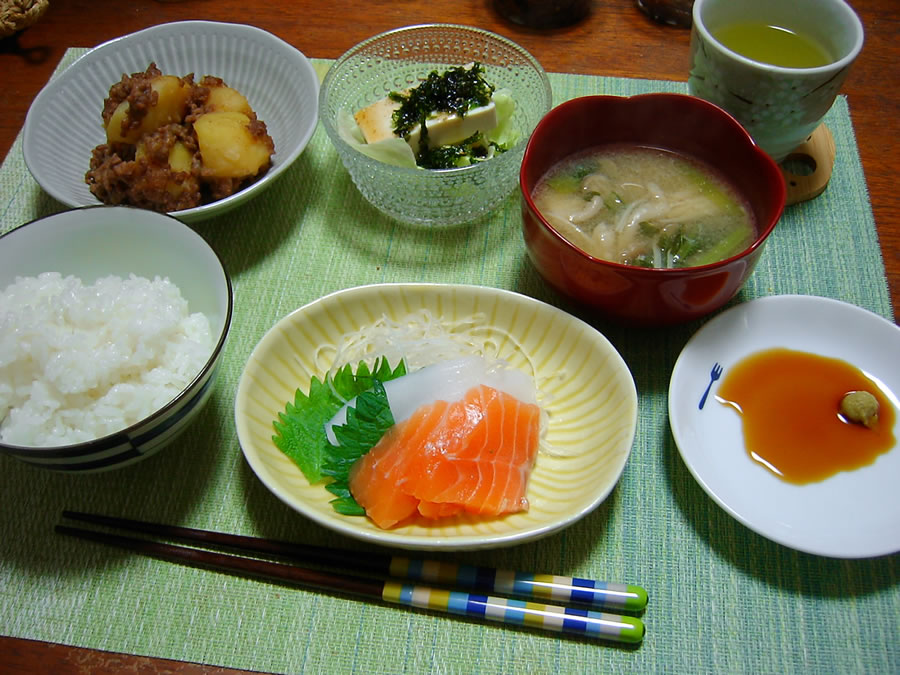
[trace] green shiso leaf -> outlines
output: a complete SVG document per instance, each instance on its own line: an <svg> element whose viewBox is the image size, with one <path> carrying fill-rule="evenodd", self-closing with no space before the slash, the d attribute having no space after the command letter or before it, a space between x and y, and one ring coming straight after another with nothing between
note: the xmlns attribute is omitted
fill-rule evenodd
<svg viewBox="0 0 900 675"><path fill-rule="evenodd" d="M280 412L273 424L276 433L272 438L275 445L297 465L310 483L319 482L322 478L321 469L327 438L324 438L324 425L342 405L340 401L327 384L313 377L308 396L298 389L293 404L287 403L284 413Z"/></svg>
<svg viewBox="0 0 900 675"><path fill-rule="evenodd" d="M341 515L354 516L366 516L365 509L358 504L350 492L348 484L345 482L341 484L333 483L326 486L327 490L337 497L330 501L334 510Z"/></svg>
<svg viewBox="0 0 900 675"><path fill-rule="evenodd" d="M394 420L383 384L376 379L373 388L357 396L355 406L347 409L346 424L332 428L339 445L335 446L329 444L321 472L333 480L326 488L337 497L331 502L336 511L348 515L362 515L365 513L349 492L349 475L352 465L378 443L387 430L394 425Z"/></svg>
<svg viewBox="0 0 900 675"><path fill-rule="evenodd" d="M346 402L373 388L376 382L384 382L406 374L406 365L401 361L393 370L386 359L379 358L371 371L364 362L360 362L355 373L349 364L338 370L332 378L329 373L322 382L313 376L308 395L297 389L293 403L287 402L284 412L279 412L278 419L272 423L276 433L272 438L276 447L294 462L311 484L320 482L327 477L323 470L332 448L325 435L325 425Z"/></svg>

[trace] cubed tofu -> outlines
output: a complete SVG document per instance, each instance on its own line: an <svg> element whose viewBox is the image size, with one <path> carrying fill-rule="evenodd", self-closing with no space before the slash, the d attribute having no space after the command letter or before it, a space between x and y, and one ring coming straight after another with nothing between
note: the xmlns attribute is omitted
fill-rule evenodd
<svg viewBox="0 0 900 675"><path fill-rule="evenodd" d="M358 111L353 117L363 134L367 143L372 144L390 138L396 137L393 130L393 112L399 108L400 104L386 97Z"/></svg>
<svg viewBox="0 0 900 675"><path fill-rule="evenodd" d="M441 112L426 121L429 145L431 148L458 143L478 132L485 133L495 128L498 123L496 105L491 101L488 105L471 109L463 116ZM371 144L389 138L396 138L393 129L393 112L399 108L400 104L388 98L384 98L357 112L354 117L367 142ZM414 152L418 152L421 128L418 124L409 134L407 141Z"/></svg>
<svg viewBox="0 0 900 675"><path fill-rule="evenodd" d="M471 109L462 117L455 114L439 113L430 119L426 120L426 127L428 131L428 145L432 148L459 143L477 132L487 133L498 125L496 105L491 101L488 105ZM413 150L418 151L421 127L417 125L411 132L407 140Z"/></svg>

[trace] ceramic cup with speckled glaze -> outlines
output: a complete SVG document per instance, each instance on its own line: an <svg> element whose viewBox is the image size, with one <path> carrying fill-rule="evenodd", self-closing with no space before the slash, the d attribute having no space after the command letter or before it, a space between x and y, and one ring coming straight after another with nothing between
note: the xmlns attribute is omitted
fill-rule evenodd
<svg viewBox="0 0 900 675"><path fill-rule="evenodd" d="M758 144L777 161L781 161L810 135L830 108L863 44L863 26L853 9L843 0L694 0L689 93L721 106L736 117ZM785 68L750 59L726 47L714 37L720 28L739 22L760 22L808 35L828 52L832 60L824 66L806 68Z"/></svg>

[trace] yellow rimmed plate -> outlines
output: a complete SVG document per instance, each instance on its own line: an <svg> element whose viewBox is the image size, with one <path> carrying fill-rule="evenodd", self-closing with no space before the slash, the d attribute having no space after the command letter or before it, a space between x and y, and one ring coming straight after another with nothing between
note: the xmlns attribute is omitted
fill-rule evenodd
<svg viewBox="0 0 900 675"><path fill-rule="evenodd" d="M280 500L322 526L371 543L410 549L451 550L480 549L523 543L558 531L590 513L609 495L621 475L633 445L637 418L637 396L634 380L624 360L609 341L590 325L546 303L510 291L478 286L433 284L380 284L342 290L319 299L289 314L272 327L254 348L240 378L235 403L236 428L242 451L255 474ZM498 518L463 516L427 524L415 523L389 530L378 529L368 518L339 515L329 503L333 497L322 484L310 485L295 464L273 444L273 421L299 388L306 393L312 376L322 379L330 364L323 355L332 353L343 337L384 317L397 321L422 309L452 323L475 316L486 329L496 331L497 356L535 374L549 419L545 449L538 457L528 488L529 511Z"/></svg>

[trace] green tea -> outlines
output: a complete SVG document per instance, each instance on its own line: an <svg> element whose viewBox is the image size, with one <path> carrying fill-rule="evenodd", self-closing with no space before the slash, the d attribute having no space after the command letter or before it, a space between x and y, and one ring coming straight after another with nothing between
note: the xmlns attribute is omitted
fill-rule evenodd
<svg viewBox="0 0 900 675"><path fill-rule="evenodd" d="M754 21L748 21L726 25L713 32L714 37L723 45L729 49L753 60L788 68L811 68L827 65L834 60L825 48L810 36L778 26Z"/></svg>

